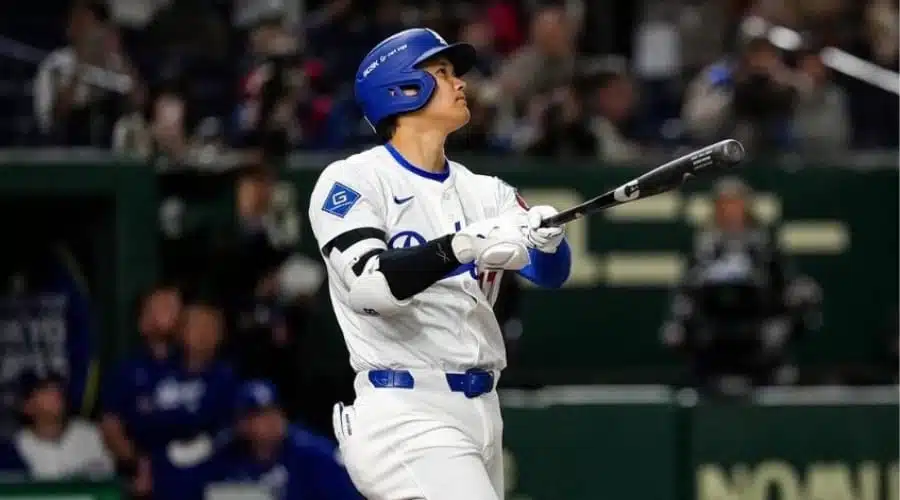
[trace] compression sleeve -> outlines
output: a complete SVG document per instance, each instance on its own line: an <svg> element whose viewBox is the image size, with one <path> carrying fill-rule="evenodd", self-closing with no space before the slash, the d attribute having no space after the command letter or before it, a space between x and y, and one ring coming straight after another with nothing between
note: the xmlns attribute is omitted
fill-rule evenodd
<svg viewBox="0 0 900 500"><path fill-rule="evenodd" d="M559 288L568 279L571 269L571 250L565 238L554 253L545 253L533 248L528 250L531 260L526 267L519 271L519 274L538 286L546 288Z"/></svg>
<svg viewBox="0 0 900 500"><path fill-rule="evenodd" d="M405 300L423 291L441 279L461 265L451 247L452 233L443 237L437 238L419 246L386 250L378 254L379 264L379 271L384 275L393 296L399 300Z"/></svg>

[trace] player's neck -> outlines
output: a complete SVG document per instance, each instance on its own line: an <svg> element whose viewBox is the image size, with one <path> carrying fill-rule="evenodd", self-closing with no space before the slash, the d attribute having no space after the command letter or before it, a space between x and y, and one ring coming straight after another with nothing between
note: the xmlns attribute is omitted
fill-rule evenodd
<svg viewBox="0 0 900 500"><path fill-rule="evenodd" d="M446 168L446 159L444 149L446 133L435 130L424 131L416 128L403 127L397 129L390 143L408 162L423 170L436 173L443 172Z"/></svg>

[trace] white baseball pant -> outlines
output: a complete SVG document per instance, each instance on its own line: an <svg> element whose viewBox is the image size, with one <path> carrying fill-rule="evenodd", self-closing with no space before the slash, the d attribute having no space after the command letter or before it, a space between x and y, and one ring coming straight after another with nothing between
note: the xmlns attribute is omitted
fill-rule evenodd
<svg viewBox="0 0 900 500"><path fill-rule="evenodd" d="M504 481L502 435L502 421L497 393L493 391L471 398L459 392L450 392L445 374L439 371L409 370L415 381L414 388L375 387L366 372L358 373L355 382L356 398L352 406L336 405L333 416L335 431L346 468L356 487L369 500L502 500L504 496Z"/></svg>

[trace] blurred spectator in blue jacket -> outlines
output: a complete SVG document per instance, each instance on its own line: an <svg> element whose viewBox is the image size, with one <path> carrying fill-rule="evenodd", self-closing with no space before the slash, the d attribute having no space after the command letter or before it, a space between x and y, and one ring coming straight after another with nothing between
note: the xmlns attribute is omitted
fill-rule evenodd
<svg viewBox="0 0 900 500"><path fill-rule="evenodd" d="M353 485L339 458L336 445L329 440L311 433L298 426L289 424L280 408L274 386L267 381L253 380L243 384L238 391L235 408L236 424L231 440L223 450L221 482L256 485L273 500L354 500L362 498Z"/></svg>
<svg viewBox="0 0 900 500"><path fill-rule="evenodd" d="M138 415L145 412L139 411L137 399L141 397L141 386L149 392L171 361L174 347L174 342L182 307L181 293L176 287L166 284L159 284L150 289L137 300L138 329L141 336L141 344L136 352L121 362L113 374L104 394L101 424L104 439L115 459L121 474L134 479L139 469L148 469L149 463L146 454L149 439L145 430L140 428Z"/></svg>
<svg viewBox="0 0 900 500"><path fill-rule="evenodd" d="M185 306L182 314L178 342L171 356L163 361L146 358L126 361L112 374L105 396L105 419L114 418L121 422L132 441L134 449L121 465L122 472L133 477L132 487L135 496L163 500L201 500L205 486L212 472L213 437L229 425L236 381L232 367L217 357L223 331L222 310L210 303L196 301ZM116 453L120 457L129 454Z"/></svg>

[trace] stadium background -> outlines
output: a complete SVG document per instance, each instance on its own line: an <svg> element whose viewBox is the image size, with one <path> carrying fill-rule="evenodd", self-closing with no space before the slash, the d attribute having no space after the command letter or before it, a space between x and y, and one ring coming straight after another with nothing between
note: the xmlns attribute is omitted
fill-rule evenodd
<svg viewBox="0 0 900 500"><path fill-rule="evenodd" d="M369 47L401 26L422 24L482 46L487 54L470 84L475 112L470 130L447 146L454 158L477 171L499 175L517 187L531 204L573 205L693 146L724 134L742 137L754 157L738 173L751 191L747 204L796 271L814 282L821 298L814 322L785 344L776 386L713 391L689 376L693 353L673 349L665 334L674 291L685 273L696 233L712 222L717 193L709 182L578 221L568 227L576 268L562 291L544 291L511 285L500 306L512 364L502 379L511 499L898 499L897 326L897 9L890 1L569 1L552 8L528 1L438 2L261 2L182 0L174 3L118 0L108 4L108 26L117 26L121 60L92 76L86 111L64 120L43 109L38 70L55 64L46 55L65 45L69 2L6 3L0 21L2 68L0 139L0 217L5 225L3 387L14 386L21 371L63 359L73 413L98 419L110 367L138 345L137 298L157 283L175 283L185 296L216 302L229 318L223 355L249 372L272 374L292 418L330 436L330 404L351 397L346 355L323 288L320 261L305 220L306 201L318 170L344 153L373 143L347 92L357 62ZM707 130L691 113L692 88L760 36L771 40L790 74L803 74L803 56L812 52L831 69L821 91L837 98L806 102L799 97L772 116L741 115L745 128ZM128 483L73 481L0 483L1 498L127 498ZM24 301L17 283L34 267L59 267L70 285L68 311ZM551 71L537 63L533 38L578 49ZM506 103L507 79L531 83ZM247 221L255 225L265 243L247 237ZM266 80L263 67L290 74ZM17 402L6 398L4 414L15 414ZM278 366L265 373L255 355ZM63 322L60 331L41 328L55 319ZM32 333L24 342L10 324ZM555 15L570 16L567 29Z"/></svg>

